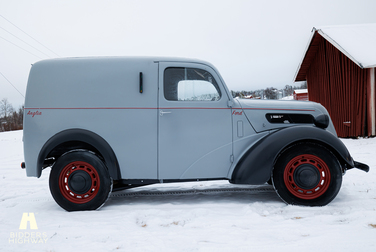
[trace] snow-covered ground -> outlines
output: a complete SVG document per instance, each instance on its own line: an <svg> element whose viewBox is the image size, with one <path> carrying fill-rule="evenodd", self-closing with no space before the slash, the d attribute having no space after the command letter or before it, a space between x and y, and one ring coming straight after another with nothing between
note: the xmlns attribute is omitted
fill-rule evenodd
<svg viewBox="0 0 376 252"><path fill-rule="evenodd" d="M366 163L371 167L371 172L365 173L356 169L348 171L344 177L341 191L335 200L326 207L302 207L285 205L267 185L261 187L265 191L235 191L211 193L189 193L181 195L145 195L153 192L197 189L244 188L244 186L234 186L225 181L156 185L128 190L117 193L140 192L144 195L113 197L98 211L74 212L66 212L55 203L50 194L48 185L49 169L44 171L40 179L26 177L25 171L20 168L20 164L23 160L22 131L0 133L0 251L7 251L316 251L376 251L376 157L376 138L355 140L342 139L355 160ZM34 213L38 229L19 229L23 213Z"/></svg>
<svg viewBox="0 0 376 252"><path fill-rule="evenodd" d="M280 100L294 100L294 99L293 95L289 95L291 96L286 96L281 98Z"/></svg>

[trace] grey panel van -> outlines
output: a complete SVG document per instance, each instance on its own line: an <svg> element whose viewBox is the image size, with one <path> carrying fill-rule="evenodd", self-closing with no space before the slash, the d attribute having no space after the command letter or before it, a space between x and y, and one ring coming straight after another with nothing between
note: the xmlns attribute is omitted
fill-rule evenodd
<svg viewBox="0 0 376 252"><path fill-rule="evenodd" d="M269 182L283 201L289 204L315 206L323 206L332 201L340 190L343 175L345 171L355 167L365 171L370 170L367 165L354 161L346 148L338 138L328 113L322 105L310 102L234 99L216 68L207 62L198 60L175 58L125 57L99 57L95 58L72 58L45 60L33 64L28 80L24 114L24 159L22 167L26 169L27 176L40 177L43 169L51 167L49 182L51 193L58 204L67 211L94 210L103 205L112 191L159 183L184 182L206 180L226 180L235 184L259 185Z"/></svg>

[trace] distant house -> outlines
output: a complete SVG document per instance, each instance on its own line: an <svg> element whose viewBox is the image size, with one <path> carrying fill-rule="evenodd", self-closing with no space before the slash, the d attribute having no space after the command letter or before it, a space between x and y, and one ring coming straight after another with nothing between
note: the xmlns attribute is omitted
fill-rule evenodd
<svg viewBox="0 0 376 252"><path fill-rule="evenodd" d="M376 24L362 25L335 26L329 27L313 28L311 37L302 60L297 70L295 77L295 81L307 81L309 100L321 103L329 112L338 135L342 137L376 136L376 90L375 86L376 50Z"/></svg>
<svg viewBox="0 0 376 252"><path fill-rule="evenodd" d="M308 101L308 89L297 89L296 91L295 89L293 95L294 99L294 100L307 101Z"/></svg>

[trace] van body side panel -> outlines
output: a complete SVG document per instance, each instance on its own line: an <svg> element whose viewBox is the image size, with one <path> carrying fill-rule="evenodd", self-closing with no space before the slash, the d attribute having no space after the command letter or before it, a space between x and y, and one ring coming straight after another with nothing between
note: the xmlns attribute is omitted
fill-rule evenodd
<svg viewBox="0 0 376 252"><path fill-rule="evenodd" d="M114 151L119 163L122 177L126 179L157 179L157 116L158 64L151 60L119 58L97 58L99 59L50 60L38 62L32 67L29 78L25 104L24 120L24 143L26 168L28 176L38 176L37 158L40 150L51 137L64 130L77 128L90 131L98 135L106 141ZM143 76L143 92L140 94L140 71Z"/></svg>

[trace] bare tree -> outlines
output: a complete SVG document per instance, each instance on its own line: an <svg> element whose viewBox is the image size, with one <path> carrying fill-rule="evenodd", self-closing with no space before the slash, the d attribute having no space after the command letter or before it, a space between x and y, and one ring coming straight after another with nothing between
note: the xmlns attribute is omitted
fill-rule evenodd
<svg viewBox="0 0 376 252"><path fill-rule="evenodd" d="M6 98L5 98L0 101L0 132L3 131L19 130L23 128L23 114L24 106L20 107L18 111L14 110L13 106L10 104Z"/></svg>
<svg viewBox="0 0 376 252"><path fill-rule="evenodd" d="M11 104L10 104L6 98L3 98L0 102L0 117L7 118L9 114L11 114L13 112L13 108Z"/></svg>
<svg viewBox="0 0 376 252"><path fill-rule="evenodd" d="M277 90L275 88L271 87L272 88L268 88L264 90L264 94L267 100L268 99L277 99L277 92L276 92Z"/></svg>
<svg viewBox="0 0 376 252"><path fill-rule="evenodd" d="M293 93L293 87L290 85L285 85L285 88L283 90L285 96L291 96Z"/></svg>

